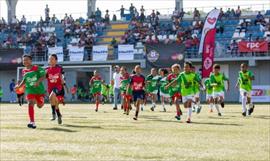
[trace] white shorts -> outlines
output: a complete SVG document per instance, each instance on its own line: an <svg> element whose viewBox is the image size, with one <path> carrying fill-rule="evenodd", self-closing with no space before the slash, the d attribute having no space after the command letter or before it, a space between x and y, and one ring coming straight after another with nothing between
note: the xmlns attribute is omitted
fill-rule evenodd
<svg viewBox="0 0 270 161"><path fill-rule="evenodd" d="M167 98L170 98L170 95L168 94L166 94L160 91L160 96Z"/></svg>
<svg viewBox="0 0 270 161"><path fill-rule="evenodd" d="M210 100L208 99L213 98L213 95L211 94L206 94L206 100Z"/></svg>
<svg viewBox="0 0 270 161"><path fill-rule="evenodd" d="M213 98L215 98L222 97L224 100L224 92L223 91L221 92L213 92Z"/></svg>
<svg viewBox="0 0 270 161"><path fill-rule="evenodd" d="M251 91L247 91L244 89L240 89L240 94L242 98L246 92L246 96L248 97L251 97Z"/></svg>
<svg viewBox="0 0 270 161"><path fill-rule="evenodd" d="M159 90L154 90L156 91L150 92L150 94L154 94L157 95L158 91Z"/></svg>
<svg viewBox="0 0 270 161"><path fill-rule="evenodd" d="M188 95L186 96L182 96L182 102L184 103L188 101L189 100L193 100L194 96L195 95Z"/></svg>

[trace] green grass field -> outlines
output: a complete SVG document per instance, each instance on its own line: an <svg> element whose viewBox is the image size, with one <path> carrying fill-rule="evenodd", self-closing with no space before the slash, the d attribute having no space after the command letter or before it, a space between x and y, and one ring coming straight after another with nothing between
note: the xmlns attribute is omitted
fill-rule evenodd
<svg viewBox="0 0 270 161"><path fill-rule="evenodd" d="M174 119L174 107L168 106L168 112L159 112L160 108L153 112L149 111L149 105L146 110L140 113L138 122L131 119L135 112L133 110L130 116L123 115L121 110L113 111L111 105L102 105L98 113L94 112L94 105L78 104L72 104L62 107L63 119L63 125L59 125L55 122L50 122L50 109L49 105L45 105L42 109L35 108L35 112L37 129L28 129L26 126L28 122L27 106L21 107L14 104L1 104L1 153L0 160L61 160L65 161L70 160L171 160L207 161L222 160L245 160L249 161L262 160L270 160L270 109L269 105L257 105L253 116L243 118L241 115L241 109L240 105L227 105L223 111L224 116L218 117L216 113L209 113L207 108L204 104L201 114L193 114L192 124L185 123L186 110L181 122Z"/></svg>

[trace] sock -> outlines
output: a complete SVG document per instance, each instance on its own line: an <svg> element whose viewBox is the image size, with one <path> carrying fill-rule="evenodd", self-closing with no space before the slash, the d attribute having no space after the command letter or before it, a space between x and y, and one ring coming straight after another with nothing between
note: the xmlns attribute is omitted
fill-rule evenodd
<svg viewBox="0 0 270 161"><path fill-rule="evenodd" d="M136 111L135 114L136 119L138 116L139 111Z"/></svg>
<svg viewBox="0 0 270 161"><path fill-rule="evenodd" d="M215 108L216 107L218 113L221 113L219 109L219 105L217 104L215 104Z"/></svg>
<svg viewBox="0 0 270 161"><path fill-rule="evenodd" d="M249 108L253 108L253 103L251 97L250 99Z"/></svg>
<svg viewBox="0 0 270 161"><path fill-rule="evenodd" d="M247 97L246 96L242 96L242 111L243 113L246 112L247 108L246 110Z"/></svg>
<svg viewBox="0 0 270 161"><path fill-rule="evenodd" d="M213 110L213 105L214 107L213 103L210 103L209 106L210 110Z"/></svg>
<svg viewBox="0 0 270 161"><path fill-rule="evenodd" d="M187 108L187 115L188 119L191 119L192 112L192 108L190 107L191 108Z"/></svg>
<svg viewBox="0 0 270 161"><path fill-rule="evenodd" d="M198 107L200 107L200 101L198 101L197 104Z"/></svg>
<svg viewBox="0 0 270 161"><path fill-rule="evenodd" d="M99 101L97 101L96 104L96 109L98 109L99 105Z"/></svg>
<svg viewBox="0 0 270 161"><path fill-rule="evenodd" d="M34 106L33 105L29 105L28 108L28 113L30 120L30 122L34 122Z"/></svg>
<svg viewBox="0 0 270 161"><path fill-rule="evenodd" d="M59 108L55 109L57 116L60 117L61 115Z"/></svg>
<svg viewBox="0 0 270 161"><path fill-rule="evenodd" d="M54 105L51 106L52 112L52 114L55 115L56 114L56 110Z"/></svg>
<svg viewBox="0 0 270 161"><path fill-rule="evenodd" d="M163 101L162 104L163 108L165 108L165 103Z"/></svg>

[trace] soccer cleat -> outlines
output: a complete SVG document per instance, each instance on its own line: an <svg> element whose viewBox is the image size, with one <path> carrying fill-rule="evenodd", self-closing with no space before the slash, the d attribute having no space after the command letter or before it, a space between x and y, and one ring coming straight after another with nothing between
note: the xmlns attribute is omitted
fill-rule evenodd
<svg viewBox="0 0 270 161"><path fill-rule="evenodd" d="M35 123L30 122L27 126L29 128L35 129L36 127Z"/></svg>
<svg viewBox="0 0 270 161"><path fill-rule="evenodd" d="M254 105L253 107L248 109L248 115L251 115L252 114L254 110Z"/></svg>
<svg viewBox="0 0 270 161"><path fill-rule="evenodd" d="M169 104L170 104L170 105L171 107L173 103L172 102L171 100Z"/></svg>
<svg viewBox="0 0 270 161"><path fill-rule="evenodd" d="M57 115L53 114L51 120L52 121L56 120L56 116Z"/></svg>
<svg viewBox="0 0 270 161"><path fill-rule="evenodd" d="M166 108L163 108L163 111L166 112Z"/></svg>
<svg viewBox="0 0 270 161"><path fill-rule="evenodd" d="M154 106L153 106L150 108L152 112L153 110L154 112Z"/></svg>
<svg viewBox="0 0 270 161"><path fill-rule="evenodd" d="M192 108L192 112L195 112L196 110L194 105Z"/></svg>
<svg viewBox="0 0 270 161"><path fill-rule="evenodd" d="M224 102L221 102L220 104L223 109L225 106Z"/></svg>
<svg viewBox="0 0 270 161"><path fill-rule="evenodd" d="M117 110L117 107L114 107L113 110Z"/></svg>
<svg viewBox="0 0 270 161"><path fill-rule="evenodd" d="M59 116L58 119L58 124L62 124L62 116Z"/></svg>
<svg viewBox="0 0 270 161"><path fill-rule="evenodd" d="M95 109L95 112L98 112L98 109Z"/></svg>
<svg viewBox="0 0 270 161"><path fill-rule="evenodd" d="M137 120L137 117L134 117L133 120Z"/></svg>
<svg viewBox="0 0 270 161"><path fill-rule="evenodd" d="M186 123L191 123L191 120L189 119L187 119Z"/></svg>
<svg viewBox="0 0 270 161"><path fill-rule="evenodd" d="M145 110L143 108L143 107L141 107L141 111Z"/></svg>
<svg viewBox="0 0 270 161"><path fill-rule="evenodd" d="M181 116L176 116L174 117L178 120L181 120Z"/></svg>
<svg viewBox="0 0 270 161"><path fill-rule="evenodd" d="M211 110L208 112L212 113L213 111L213 109L209 109Z"/></svg>
<svg viewBox="0 0 270 161"><path fill-rule="evenodd" d="M244 112L243 111L242 116L246 117L246 112Z"/></svg>
<svg viewBox="0 0 270 161"><path fill-rule="evenodd" d="M222 114L220 113L218 113L218 116L222 116Z"/></svg>
<svg viewBox="0 0 270 161"><path fill-rule="evenodd" d="M203 107L199 106L197 109L196 113L199 114L201 112L201 108Z"/></svg>

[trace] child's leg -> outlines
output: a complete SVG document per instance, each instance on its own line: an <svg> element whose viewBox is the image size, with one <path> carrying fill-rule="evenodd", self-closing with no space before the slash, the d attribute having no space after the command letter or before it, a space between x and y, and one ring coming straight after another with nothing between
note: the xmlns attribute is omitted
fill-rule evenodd
<svg viewBox="0 0 270 161"><path fill-rule="evenodd" d="M246 92L243 92L241 95L242 109L242 113L245 115L247 111L246 107L247 101L247 96Z"/></svg>
<svg viewBox="0 0 270 161"><path fill-rule="evenodd" d="M33 100L29 100L28 103L28 114L30 121L30 123L34 123L35 122L34 115L34 107L35 101Z"/></svg>
<svg viewBox="0 0 270 161"><path fill-rule="evenodd" d="M94 110L98 111L99 105L99 95L97 93L95 97L96 103L96 109Z"/></svg>

